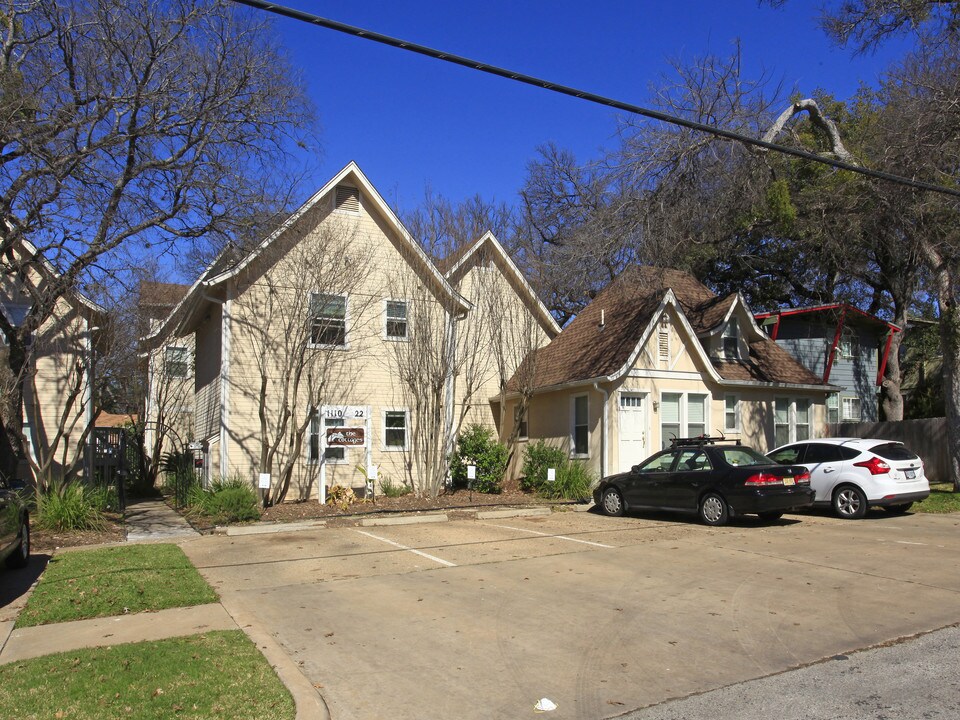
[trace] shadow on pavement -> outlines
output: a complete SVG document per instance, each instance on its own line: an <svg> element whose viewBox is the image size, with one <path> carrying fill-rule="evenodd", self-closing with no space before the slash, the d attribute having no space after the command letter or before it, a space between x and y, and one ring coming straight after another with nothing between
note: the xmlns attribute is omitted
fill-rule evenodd
<svg viewBox="0 0 960 720"><path fill-rule="evenodd" d="M0 571L0 608L6 607L23 597L40 576L46 567L52 556L44 554L32 554L27 568L15 570L5 568Z"/></svg>

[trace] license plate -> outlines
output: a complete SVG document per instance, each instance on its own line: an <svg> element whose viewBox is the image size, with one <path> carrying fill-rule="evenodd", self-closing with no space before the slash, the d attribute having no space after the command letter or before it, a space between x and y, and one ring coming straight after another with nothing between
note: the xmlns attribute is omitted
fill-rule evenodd
<svg viewBox="0 0 960 720"><path fill-rule="evenodd" d="M786 485L791 485L791 486L796 484L795 479L792 477L784 477L783 480L783 484Z"/></svg>
<svg viewBox="0 0 960 720"><path fill-rule="evenodd" d="M916 475L916 471L912 469L907 469L909 470L905 470L905 475L907 479L915 479Z"/></svg>

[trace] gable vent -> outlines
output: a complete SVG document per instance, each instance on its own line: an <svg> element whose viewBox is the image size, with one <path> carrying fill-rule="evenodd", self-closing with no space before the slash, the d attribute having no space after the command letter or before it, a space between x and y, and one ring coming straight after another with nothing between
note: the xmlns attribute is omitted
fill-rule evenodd
<svg viewBox="0 0 960 720"><path fill-rule="evenodd" d="M358 188L344 185L336 186L335 205L335 209L355 213L359 213L360 208L359 201L359 192Z"/></svg>
<svg viewBox="0 0 960 720"><path fill-rule="evenodd" d="M658 339L659 355L659 359L662 361L669 361L670 354L669 341L669 322L665 315L661 319L659 325Z"/></svg>

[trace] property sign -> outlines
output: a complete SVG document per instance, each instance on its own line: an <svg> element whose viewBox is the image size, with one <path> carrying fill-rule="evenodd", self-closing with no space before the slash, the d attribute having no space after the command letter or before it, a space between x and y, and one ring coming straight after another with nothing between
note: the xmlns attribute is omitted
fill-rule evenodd
<svg viewBox="0 0 960 720"><path fill-rule="evenodd" d="M326 447L360 447L365 446L365 428L361 427L331 427L326 429Z"/></svg>
<svg viewBox="0 0 960 720"><path fill-rule="evenodd" d="M367 419L367 408L363 406L323 406L323 416L328 419L341 419L345 420L356 419Z"/></svg>
<svg viewBox="0 0 960 720"><path fill-rule="evenodd" d="M271 475L268 473L259 473L258 489L269 489L271 481Z"/></svg>

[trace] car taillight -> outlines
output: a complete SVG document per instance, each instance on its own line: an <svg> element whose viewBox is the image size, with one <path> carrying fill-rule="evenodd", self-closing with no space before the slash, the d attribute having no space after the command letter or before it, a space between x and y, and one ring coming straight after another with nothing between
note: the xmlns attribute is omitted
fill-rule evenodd
<svg viewBox="0 0 960 720"><path fill-rule="evenodd" d="M804 472L795 476L795 480L797 484L805 484L809 485L811 477L809 472Z"/></svg>
<svg viewBox="0 0 960 720"><path fill-rule="evenodd" d="M760 472L750 476L745 481L745 486L751 486L783 485L783 478L773 474Z"/></svg>
<svg viewBox="0 0 960 720"><path fill-rule="evenodd" d="M889 473L891 469L889 465L878 457L874 456L868 460L854 463L855 466L867 468L872 475L877 475Z"/></svg>

